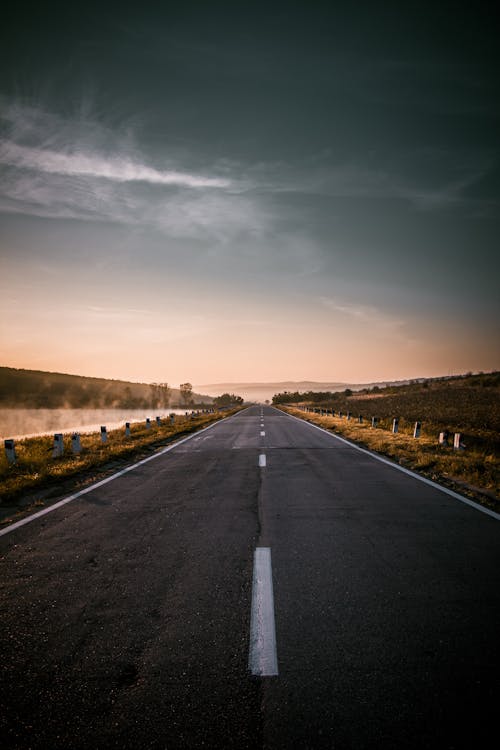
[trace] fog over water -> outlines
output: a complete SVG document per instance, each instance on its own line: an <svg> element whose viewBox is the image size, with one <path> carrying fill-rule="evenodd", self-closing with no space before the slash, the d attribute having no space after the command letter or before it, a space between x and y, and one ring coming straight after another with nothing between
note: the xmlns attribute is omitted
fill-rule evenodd
<svg viewBox="0 0 500 750"><path fill-rule="evenodd" d="M115 429L121 426L126 422L137 422L144 421L149 416L153 422L156 416L164 417L171 413L183 415L186 410L177 408L168 409L163 411L154 412L141 409L0 409L0 439L13 438L18 439L57 432L89 432L100 431L101 424L110 429Z"/></svg>

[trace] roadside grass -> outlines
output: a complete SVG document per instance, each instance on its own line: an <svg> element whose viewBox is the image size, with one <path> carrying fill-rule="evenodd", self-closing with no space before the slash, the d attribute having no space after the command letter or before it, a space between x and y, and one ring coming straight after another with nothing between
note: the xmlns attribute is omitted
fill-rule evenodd
<svg viewBox="0 0 500 750"><path fill-rule="evenodd" d="M406 468L413 470L437 482L454 489L493 510L500 513L500 457L497 446L489 434L477 435L483 439L459 451L453 448L453 435L451 435L451 446L441 446L438 442L439 429L432 425L422 426L421 437L413 438L413 424L400 419L398 434L392 434L392 420L382 420L375 429L366 419L360 424L352 419L348 421L345 417L323 416L294 407L281 405L277 407L290 414L318 425L370 450L377 452L393 460Z"/></svg>
<svg viewBox="0 0 500 750"><path fill-rule="evenodd" d="M57 483L68 478L77 478L90 470L106 470L111 463L129 459L131 460L161 447L178 438L201 429L214 422L230 416L241 409L237 408L228 411L197 415L192 417L176 416L173 425L168 417L160 426L153 421L149 430L144 423L131 423L131 437L126 437L124 428L109 430L106 443L102 443L100 433L84 433L80 434L81 454L72 454L71 445L71 433L64 433L64 455L53 459L53 436L49 435L16 441L15 447L17 462L10 466L3 450L0 459L0 504L14 505L25 494Z"/></svg>

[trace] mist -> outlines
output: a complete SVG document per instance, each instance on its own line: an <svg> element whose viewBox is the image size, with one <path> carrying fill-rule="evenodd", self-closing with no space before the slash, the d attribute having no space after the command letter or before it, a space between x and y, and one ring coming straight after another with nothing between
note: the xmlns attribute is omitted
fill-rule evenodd
<svg viewBox="0 0 500 750"><path fill-rule="evenodd" d="M147 416L154 420L156 416L164 417L170 413L185 414L185 409L169 408L167 410L125 409L12 409L0 409L0 439L19 439L58 432L78 432L83 433L100 431L101 425L105 425L108 429L115 429L124 426L125 421L136 422L145 421Z"/></svg>

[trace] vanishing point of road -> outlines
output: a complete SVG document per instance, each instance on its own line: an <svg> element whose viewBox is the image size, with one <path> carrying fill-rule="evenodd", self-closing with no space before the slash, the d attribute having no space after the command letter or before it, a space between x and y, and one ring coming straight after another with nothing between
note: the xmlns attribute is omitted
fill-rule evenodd
<svg viewBox="0 0 500 750"><path fill-rule="evenodd" d="M0 538L1 572L1 619L0 743L4 749L209 748L331 748L339 750L478 747L482 736L498 737L500 588L500 519L311 425L269 407L254 406L225 419L23 525L4 529Z"/></svg>

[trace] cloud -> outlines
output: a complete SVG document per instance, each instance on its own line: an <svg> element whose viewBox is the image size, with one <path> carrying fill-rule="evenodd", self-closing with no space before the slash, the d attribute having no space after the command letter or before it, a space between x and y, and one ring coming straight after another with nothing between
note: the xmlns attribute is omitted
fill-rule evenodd
<svg viewBox="0 0 500 750"><path fill-rule="evenodd" d="M0 140L0 163L14 167L53 174L99 178L120 182L146 182L157 185L178 186L190 188L220 188L229 187L231 183L228 179L215 178L169 170L161 171L133 161L126 157L117 156L108 158L79 151L72 153L63 153L45 149L23 146L8 140Z"/></svg>
<svg viewBox="0 0 500 750"><path fill-rule="evenodd" d="M402 200L408 203L418 210L431 211L447 208L493 204L495 208L498 203L489 199L471 198L468 192L470 188L489 175L492 169L492 153L486 149L482 152L457 154L443 150L418 149L408 152L394 152L373 156L367 155L365 163L335 160L328 150L309 157L301 162L291 163L280 162L255 165L247 170L247 183L258 185L261 190L277 195L296 194L313 197Z"/></svg>
<svg viewBox="0 0 500 750"><path fill-rule="evenodd" d="M395 332L399 331L406 325L406 321L399 317L395 317L384 312L375 306L340 302L335 299L328 297L320 297L319 300L321 304L327 308L364 324L379 328L389 329Z"/></svg>
<svg viewBox="0 0 500 750"><path fill-rule="evenodd" d="M126 224L155 230L169 237L194 239L225 244L243 235L251 238L261 234L269 222L269 214L258 197L250 194L248 180L244 183L238 176L237 165L224 161L214 164L197 169L192 155L166 150L161 155L147 155L137 146L132 128L110 131L101 123L89 119L87 115L64 118L35 107L25 107L4 101L0 123L0 165L4 166L0 192L0 211L60 219L69 219ZM168 168L158 167L158 161L169 162Z"/></svg>

